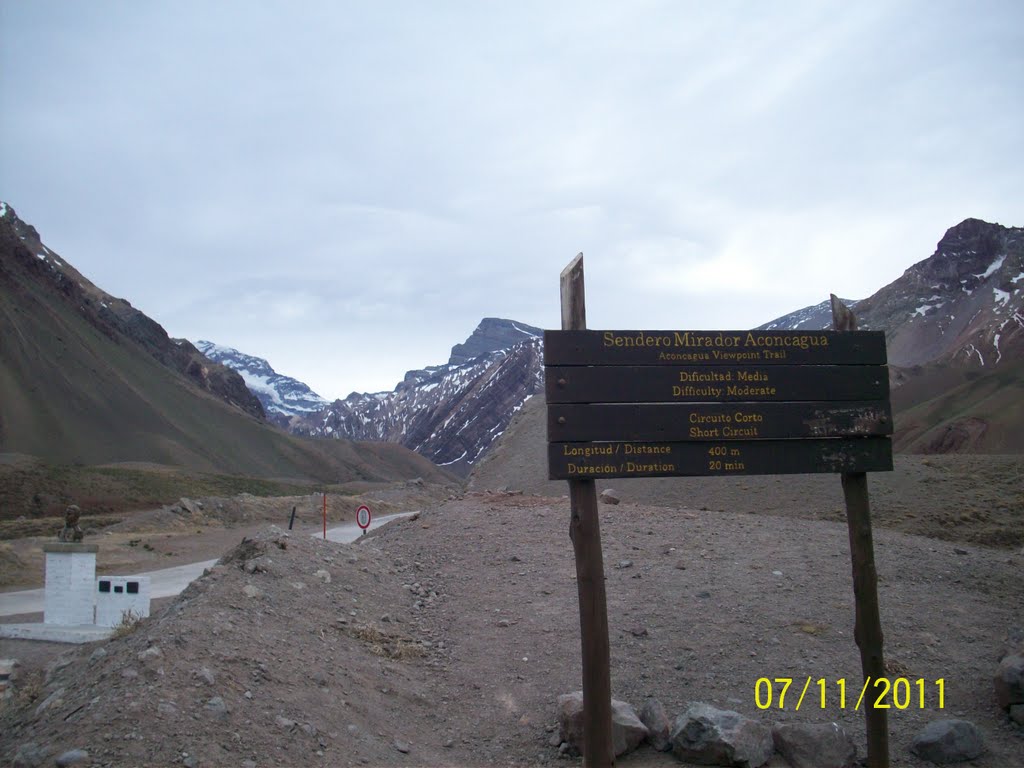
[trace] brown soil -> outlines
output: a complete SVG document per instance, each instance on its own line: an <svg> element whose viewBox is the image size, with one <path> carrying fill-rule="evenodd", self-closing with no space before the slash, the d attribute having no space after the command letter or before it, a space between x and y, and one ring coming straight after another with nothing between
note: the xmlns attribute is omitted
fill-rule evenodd
<svg viewBox="0 0 1024 768"><path fill-rule="evenodd" d="M318 494L289 497L262 497L242 494L230 498L201 497L166 507L138 512L112 518L121 522L96 529L96 520L107 522L110 517L84 515L81 521L89 542L100 544L97 560L97 572L103 574L133 574L217 558L242 538L273 523L287 529L292 510L296 509L295 530L310 533L323 528L322 496ZM327 522L329 527L354 519L354 511L362 503L369 504L375 515L385 515L400 511L414 510L448 497L451 489L441 486L398 483L389 485L369 484L352 489L352 495L328 495ZM28 536L0 543L0 591L41 587L44 579L42 545L52 540L63 524L63 518L47 518L49 534ZM42 524L38 519L22 523L34 533ZM17 525L16 521L7 521L7 527Z"/></svg>
<svg viewBox="0 0 1024 768"><path fill-rule="evenodd" d="M71 650L55 660L44 680L42 652L26 662L14 698L0 717L0 755L9 759L21 745L34 741L52 757L71 747L86 749L97 765L374 765L566 764L552 745L556 695L580 688L579 622L567 503L563 498L471 493L463 499L427 505L418 519L393 523L349 546L271 530L234 549L221 565L124 637ZM838 721L864 745L863 714L829 697L826 708L757 710L753 689L759 677L844 678L859 686L859 657L852 637L853 605L846 527L841 522L627 503L601 508L607 581L614 695L638 705L648 694L659 697L673 718L688 702L703 701L763 720ZM995 706L991 682L1004 637L1024 622L1020 611L1022 552L940 541L879 528L875 537L887 658L896 674L927 681L926 707L889 712L893 766L924 766L908 752L911 739L928 721L945 717L968 718L983 731L989 751L972 764L985 768L1022 763L1024 736ZM623 765L679 765L674 758L643 749L618 761ZM934 680L945 680L945 709L938 711ZM0 656L15 655L23 645L0 640Z"/></svg>

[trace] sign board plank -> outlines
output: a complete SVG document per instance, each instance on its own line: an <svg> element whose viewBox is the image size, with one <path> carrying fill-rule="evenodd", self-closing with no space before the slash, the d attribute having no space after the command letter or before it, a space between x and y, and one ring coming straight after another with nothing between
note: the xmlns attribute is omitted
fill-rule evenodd
<svg viewBox="0 0 1024 768"><path fill-rule="evenodd" d="M885 365L887 361L884 332L878 331L836 332L832 331L544 331L544 364L549 365L789 365L805 364L826 365Z"/></svg>
<svg viewBox="0 0 1024 768"><path fill-rule="evenodd" d="M545 369L547 403L776 401L859 400L886 400L889 395L888 369L884 366L822 366L710 366L706 367L684 366L549 367Z"/></svg>
<svg viewBox="0 0 1024 768"><path fill-rule="evenodd" d="M670 477L675 476L723 476L738 475L892 471L891 441L884 437L861 438L765 440L742 442L644 442L622 441L598 443L548 443L550 479Z"/></svg>
<svg viewBox="0 0 1024 768"><path fill-rule="evenodd" d="M548 406L548 441L553 442L617 440L645 441L736 440L779 438L810 438L887 435L893 432L891 409L887 400L863 402L722 403L608 404L553 404Z"/></svg>

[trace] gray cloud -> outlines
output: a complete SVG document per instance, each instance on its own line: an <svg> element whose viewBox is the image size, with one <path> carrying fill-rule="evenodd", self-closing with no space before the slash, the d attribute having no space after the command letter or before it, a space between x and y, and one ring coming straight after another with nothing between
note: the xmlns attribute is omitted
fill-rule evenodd
<svg viewBox="0 0 1024 768"><path fill-rule="evenodd" d="M47 242L98 284L156 317L173 335L209 338L261 356L330 397L393 386L405 369L437 362L486 315L508 316L551 328L558 323L557 273L578 250L587 254L589 320L593 327L748 327L837 292L864 297L930 253L946 228L969 216L1020 225L1024 9L1016 2L716 3L343 4L47 2L0 4L0 195L39 228Z"/></svg>

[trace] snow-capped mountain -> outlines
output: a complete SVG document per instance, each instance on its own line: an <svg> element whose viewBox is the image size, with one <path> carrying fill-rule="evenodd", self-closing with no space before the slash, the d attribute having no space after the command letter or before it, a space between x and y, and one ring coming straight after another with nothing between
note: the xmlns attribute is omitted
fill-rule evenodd
<svg viewBox="0 0 1024 768"><path fill-rule="evenodd" d="M1024 448L1024 413L1021 386L1024 376L1024 230L968 218L945 233L932 256L908 268L901 277L860 302L851 302L860 328L882 330L886 333L893 407L896 412L894 441L898 450L909 452L1015 452ZM766 324L763 328L827 328L832 325L829 302L800 310Z"/></svg>
<svg viewBox="0 0 1024 768"><path fill-rule="evenodd" d="M543 389L542 331L526 324L495 318L485 318L465 343L454 346L448 364L410 371L392 392L352 394L292 428L295 432L317 436L398 442L457 474L467 474L473 463L486 453L527 399Z"/></svg>
<svg viewBox="0 0 1024 768"><path fill-rule="evenodd" d="M910 367L936 362L981 368L997 366L1007 360L1020 359L1024 351L1024 227L1009 228L971 218L947 230L932 256L908 268L902 276L863 301L847 303L854 309L861 329L886 330L889 361L893 366ZM827 328L831 326L831 308L828 301L796 311L765 324L762 328Z"/></svg>
<svg viewBox="0 0 1024 768"><path fill-rule="evenodd" d="M207 358L233 369L240 375L249 389L259 400L270 421L288 429L295 420L322 411L329 402L313 391L304 383L277 373L265 359L243 353L233 348L216 344L206 340L199 340L194 344Z"/></svg>
<svg viewBox="0 0 1024 768"><path fill-rule="evenodd" d="M761 326L756 330L815 330L831 328L832 322L831 303L829 299L818 304L801 309L783 316ZM859 304L859 300L850 300L842 299L843 303L852 310Z"/></svg>

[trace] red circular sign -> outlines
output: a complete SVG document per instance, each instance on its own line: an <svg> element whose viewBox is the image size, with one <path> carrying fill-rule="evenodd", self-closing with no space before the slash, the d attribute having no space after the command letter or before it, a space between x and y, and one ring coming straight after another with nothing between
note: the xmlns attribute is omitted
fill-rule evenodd
<svg viewBox="0 0 1024 768"><path fill-rule="evenodd" d="M357 525L364 530L370 526L371 516L371 512L369 507L365 505L362 505L357 508Z"/></svg>

